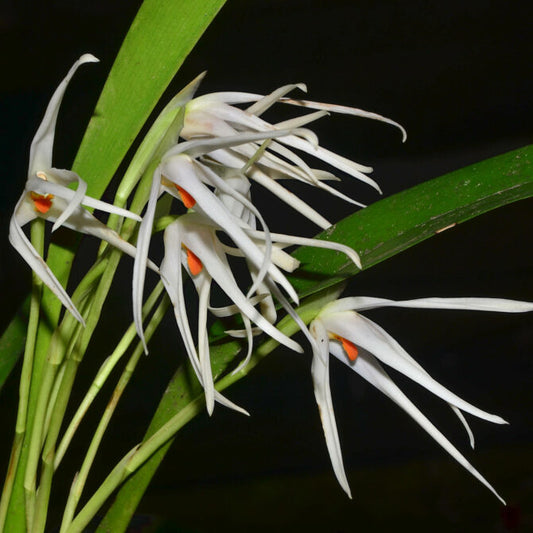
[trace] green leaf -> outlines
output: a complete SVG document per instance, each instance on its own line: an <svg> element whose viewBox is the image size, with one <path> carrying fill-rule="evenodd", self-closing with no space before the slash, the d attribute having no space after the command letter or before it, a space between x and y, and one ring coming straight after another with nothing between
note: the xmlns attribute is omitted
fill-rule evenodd
<svg viewBox="0 0 533 533"><path fill-rule="evenodd" d="M318 238L341 242L359 252L364 270L413 246L443 231L493 209L533 195L533 144L449 173L377 202L338 223L318 236ZM290 279L300 295L304 297L353 276L357 271L356 267L342 255L306 247L298 249L294 255L303 263Z"/></svg>
<svg viewBox="0 0 533 533"><path fill-rule="evenodd" d="M348 217L317 237L347 244L359 252L365 269L399 253L453 225L460 223L496 208L533 195L533 145L492 158L432 180L380 201ZM301 296L311 296L298 312L307 324L314 317L325 300L334 299L338 293L335 286L356 274L357 270L342 254L315 248L304 247L297 250L294 255L303 263L290 279ZM117 528L130 520L151 479L171 444L172 440L165 444L136 472L123 485L97 531L124 531ZM197 382L183 369L179 369L171 381L159 405L145 438L149 437L178 411L196 401L204 394ZM236 341L211 347L213 374L217 376L230 365L241 348ZM269 339L255 351L251 361L244 371L234 376L228 375L218 381L217 388L223 389L244 376L277 345ZM277 326L288 335L295 332L294 323L287 317ZM336 272L337 276L331 277L331 272Z"/></svg>
<svg viewBox="0 0 533 533"><path fill-rule="evenodd" d="M26 329L28 321L29 307L29 298L27 298L0 338L0 391L17 362L24 349L24 345L26 336Z"/></svg>

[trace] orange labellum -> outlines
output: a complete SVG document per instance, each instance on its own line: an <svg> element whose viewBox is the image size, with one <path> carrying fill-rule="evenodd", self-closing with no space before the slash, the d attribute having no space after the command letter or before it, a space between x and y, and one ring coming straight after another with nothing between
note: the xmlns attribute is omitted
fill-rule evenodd
<svg viewBox="0 0 533 533"><path fill-rule="evenodd" d="M54 197L52 194L44 195L39 194L32 191L30 194L31 198L34 203L35 209L42 214L46 214L52 206L52 200Z"/></svg>
<svg viewBox="0 0 533 533"><path fill-rule="evenodd" d="M203 265L201 261L192 251L185 247L187 254L187 261L189 269L192 275L196 276L202 271Z"/></svg>
<svg viewBox="0 0 533 533"><path fill-rule="evenodd" d="M182 201L186 208L188 209L192 208L196 204L196 200L187 191L178 185L176 183L175 186L179 193Z"/></svg>
<svg viewBox="0 0 533 533"><path fill-rule="evenodd" d="M342 337L338 336L335 337L342 343L343 348L346 353L348 357L352 362L356 360L358 356L358 349L356 345L352 342Z"/></svg>

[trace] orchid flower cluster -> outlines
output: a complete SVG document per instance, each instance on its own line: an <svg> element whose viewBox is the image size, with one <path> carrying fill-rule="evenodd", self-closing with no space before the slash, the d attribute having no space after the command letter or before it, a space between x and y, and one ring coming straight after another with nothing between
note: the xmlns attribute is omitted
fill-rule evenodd
<svg viewBox="0 0 533 533"><path fill-rule="evenodd" d="M449 404L466 429L473 447L474 440L463 411L496 424L506 423L502 418L472 406L438 383L385 331L359 312L381 307L525 312L533 310L531 303L485 298L426 298L404 301L364 297L339 299L326 305L307 326L296 311L300 299L286 276L300 265L284 248L292 245L322 247L343 254L361 270L361 261L356 251L340 243L271 232L267 220L253 201L258 184L318 227L326 230L331 224L325 216L288 189L283 182L298 181L360 207L365 207L328 184L341 171L380 191L378 184L367 175L373 170L323 148L307 125L333 112L378 120L399 127L405 140L405 130L397 123L379 115L353 108L294 99L287 96L292 90L306 91L304 84L286 85L265 96L239 92L223 92L194 97L203 75L192 82L179 95L183 123L177 141L162 155L151 177L151 186L143 216L87 196L87 183L74 172L52 167L52 153L57 115L67 85L80 65L98 60L87 53L75 63L55 92L31 146L28 177L25 189L12 216L9 235L12 245L73 316L83 324L83 318L59 282L21 229L37 217L53 222L52 231L62 226L99 238L134 258L132 282L133 314L136 331L148 353L142 316L143 296L147 265L158 273L170 298L179 332L194 371L205 392L207 411L212 414L215 402L246 413L215 389L211 366L208 333L208 313L216 317L236 316L241 326L226 333L246 340L245 356L234 372L242 370L251 358L255 336L263 333L295 352L305 352L304 347L275 326L280 308L291 316L305 336L312 358L311 373L327 446L336 477L346 494L351 495L344 467L330 389L329 372L330 353L394 401L467 470L499 497L495 490L397 386L383 368L382 363L407 376ZM183 211L164 228L164 257L158 266L148 259L160 198L170 196ZM90 213L84 206L139 221L137 241L134 246ZM261 116L277 103L312 111L301 116L271 125ZM185 277L191 278L198 296L197 329L192 327L184 290ZM224 307L212 304L214 285L229 301ZM330 170L313 169L303 157L310 157L328 165ZM234 262L244 260L248 279L236 274Z"/></svg>

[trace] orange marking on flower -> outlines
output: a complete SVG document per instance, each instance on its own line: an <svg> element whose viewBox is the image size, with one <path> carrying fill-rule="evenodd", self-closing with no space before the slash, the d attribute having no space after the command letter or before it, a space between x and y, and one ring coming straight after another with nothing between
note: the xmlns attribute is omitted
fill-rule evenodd
<svg viewBox="0 0 533 533"><path fill-rule="evenodd" d="M43 195L31 191L30 195L33 202L36 210L42 214L46 214L52 206L52 199L55 197L51 194Z"/></svg>
<svg viewBox="0 0 533 533"><path fill-rule="evenodd" d="M180 195L180 197L183 203L187 209L193 208L196 203L196 200L184 189L178 185L174 184Z"/></svg>
<svg viewBox="0 0 533 533"><path fill-rule="evenodd" d="M358 349L356 345L352 342L340 336L335 335L335 338L341 342L344 350L346 353L348 357L352 362L356 360L358 356Z"/></svg>
<svg viewBox="0 0 533 533"><path fill-rule="evenodd" d="M203 269L203 265L200 259L189 249L185 247L187 255L187 261L190 272L194 276L198 275Z"/></svg>

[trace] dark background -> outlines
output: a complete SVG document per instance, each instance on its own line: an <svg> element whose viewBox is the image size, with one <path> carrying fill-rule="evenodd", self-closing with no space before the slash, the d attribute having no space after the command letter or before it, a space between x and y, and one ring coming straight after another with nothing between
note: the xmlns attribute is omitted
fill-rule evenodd
<svg viewBox="0 0 533 533"><path fill-rule="evenodd" d="M170 530L205 532L230 531L403 531L529 531L533 526L532 403L531 317L443 311L385 310L367 314L390 332L435 378L469 401L512 422L510 426L495 426L472 419L478 447L473 453L460 426L445 406L420 388L395 375L406 392L511 504L507 510L388 400L337 365L332 363L332 387L343 451L354 500L350 502L335 483L324 444L309 377L310 357L277 351L246 379L228 391L229 397L252 412L248 419L218 407L212 419L202 414L182 431L138 511L166 519ZM531 8L524 2L462 2L240 1L229 1L183 66L167 94L172 95L203 69L209 71L200 91L235 90L266 92L286 83L306 81L310 99L356 106L389 116L406 126L410 138L403 145L395 128L361 119L329 117L315 126L323 145L376 169L373 175L388 195L460 167L531 143ZM4 290L0 320L4 326L30 287L23 261L10 250L7 238L8 219L25 180L29 145L55 86L79 54L92 51L102 62L80 70L68 91L59 117L54 164L68 169L103 82L140 2L12 2L0 3L2 164L0 283ZM497 210L446 232L356 277L349 293L396 298L432 296L494 296L533 300L531 237L531 200ZM129 391L106 443L123 453L138 441L179 356L174 327L169 319ZM80 395L96 368L130 320L127 302L130 265L125 265L117 282L118 295L104 308L110 327L79 379ZM1 392L0 409L5 424L0 456L7 458L17 384L13 378ZM342 191L369 203L379 199L373 191L346 178ZM316 231L291 214L272 223L311 235ZM330 198L324 208L335 219L350 213L350 208ZM115 456L103 452L92 482L100 481ZM66 488L77 465L67 463L57 485ZM74 444L74 454L83 452L87 442L82 433Z"/></svg>

